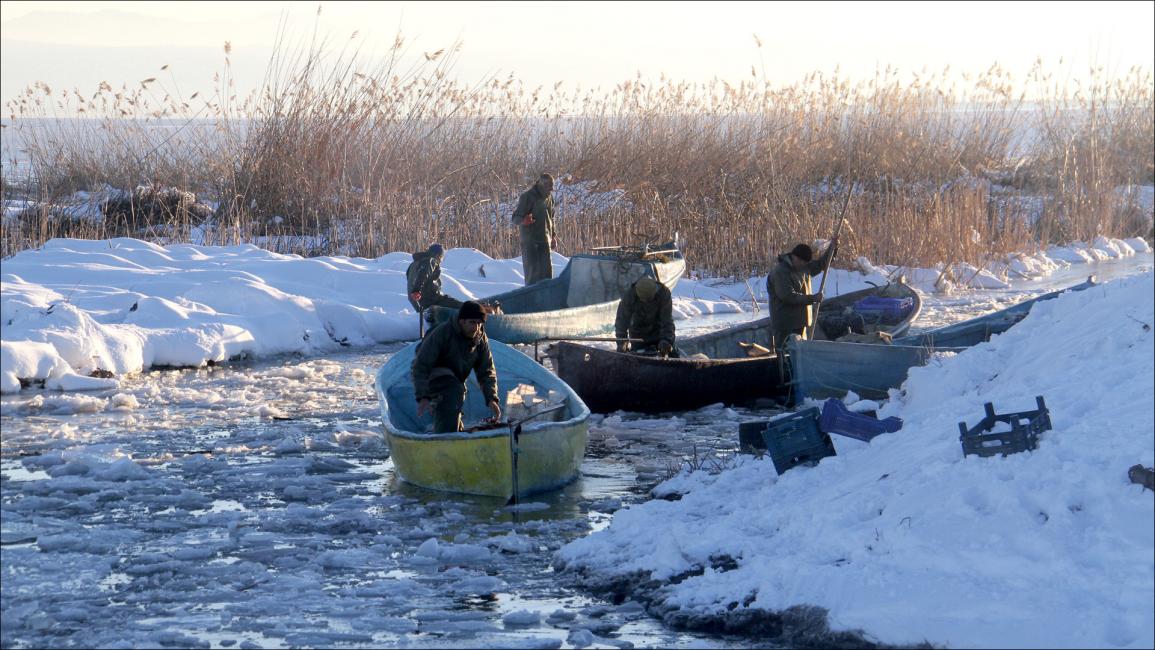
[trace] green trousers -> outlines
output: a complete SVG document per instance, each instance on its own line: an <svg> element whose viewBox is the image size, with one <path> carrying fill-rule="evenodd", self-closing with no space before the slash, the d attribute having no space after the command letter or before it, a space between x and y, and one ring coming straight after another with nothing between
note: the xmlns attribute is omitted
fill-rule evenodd
<svg viewBox="0 0 1155 650"><path fill-rule="evenodd" d="M524 277L526 286L533 284L540 281L553 278L550 244L545 242L527 242L523 237L521 247Z"/></svg>
<svg viewBox="0 0 1155 650"><path fill-rule="evenodd" d="M430 380L430 390L434 394L433 407L434 433L445 433L458 432L463 429L462 412L467 390L465 385L452 376L442 375Z"/></svg>

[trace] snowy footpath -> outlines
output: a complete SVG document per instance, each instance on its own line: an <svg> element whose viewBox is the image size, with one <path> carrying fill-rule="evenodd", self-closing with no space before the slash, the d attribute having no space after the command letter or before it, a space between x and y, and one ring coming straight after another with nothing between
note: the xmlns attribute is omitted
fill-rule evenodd
<svg viewBox="0 0 1155 650"><path fill-rule="evenodd" d="M720 629L797 606L825 608L830 632L858 630L879 643L969 647L1090 647L1151 648L1155 643L1155 504L1152 493L1127 480L1130 465L1155 465L1154 276L1150 271L1036 305L1025 320L992 341L912 370L906 383L883 404L878 417L901 416L904 428L866 443L834 435L837 455L778 476L769 458L740 457L723 472L685 472L655 488L658 498L617 512L609 527L566 545L556 556L556 565L599 591L632 593L669 622ZM997 413L1033 410L1036 396L1044 396L1053 425L1034 452L987 458L962 455L958 422L972 426L984 416L983 403L992 402Z"/></svg>

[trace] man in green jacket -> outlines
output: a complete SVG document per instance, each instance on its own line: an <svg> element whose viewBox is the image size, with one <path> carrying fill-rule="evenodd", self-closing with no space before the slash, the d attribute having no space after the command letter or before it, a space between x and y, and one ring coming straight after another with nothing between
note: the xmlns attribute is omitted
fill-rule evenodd
<svg viewBox="0 0 1155 650"><path fill-rule="evenodd" d="M555 213L552 192L554 180L550 174L543 173L530 189L521 194L512 216L513 223L519 226L524 278L527 286L552 277L551 245L555 237L554 217Z"/></svg>
<svg viewBox="0 0 1155 650"><path fill-rule="evenodd" d="M838 238L834 237L821 258L814 260L813 248L805 244L797 244L791 252L780 255L777 264L767 277L767 289L774 340L779 353L784 351L787 337L793 333L806 338L808 329L813 323L814 312L811 307L823 301L823 293L812 294L811 276L823 272L836 249Z"/></svg>
<svg viewBox="0 0 1155 650"><path fill-rule="evenodd" d="M431 412L434 420L433 433L457 432L463 430L462 413L467 390L465 382L472 370L495 421L500 420L501 412L497 389L497 377L488 340L483 327L486 315L479 303L467 301L460 307L457 318L443 323L430 331L420 343L412 366L412 375L419 419Z"/></svg>
<svg viewBox="0 0 1155 650"><path fill-rule="evenodd" d="M444 249L440 243L433 243L426 251L413 254L413 261L406 270L408 298L411 304L419 314L429 307L437 305L456 309L462 307L462 302L443 293L441 279L441 262L444 257Z"/></svg>
<svg viewBox="0 0 1155 650"><path fill-rule="evenodd" d="M655 351L663 357L678 356L675 347L675 328L672 316L672 295L669 289L648 276L643 276L626 290L618 306L615 323L615 334L618 339L633 338L642 340L635 351L642 352ZM620 340L617 345L620 352L625 352L631 349L630 342Z"/></svg>

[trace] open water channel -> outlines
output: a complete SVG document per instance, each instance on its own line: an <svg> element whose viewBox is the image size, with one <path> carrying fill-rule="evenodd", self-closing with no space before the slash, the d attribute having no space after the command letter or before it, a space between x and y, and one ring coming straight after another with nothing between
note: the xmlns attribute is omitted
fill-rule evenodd
<svg viewBox="0 0 1155 650"><path fill-rule="evenodd" d="M552 553L571 540L607 525L616 510L649 498L649 490L683 463L719 468L737 451L737 423L770 416L773 410L715 406L685 413L595 415L580 478L562 490L530 498L532 505L515 513L494 499L429 492L398 481L380 437L379 411L372 383L376 370L404 344L388 344L314 359L280 358L195 369L155 370L125 379L116 391L66 394L32 389L0 399L0 486L2 574L0 644L4 647L601 647L766 647L769 639L694 633L666 628L636 601L610 602L583 592L552 569ZM1151 268L1151 255L1126 263L1080 268L1037 285L1023 285L993 304L990 292L955 298L926 298L924 322L937 326L1083 280L1090 269L1105 278ZM679 321L679 334L708 330L760 314Z"/></svg>

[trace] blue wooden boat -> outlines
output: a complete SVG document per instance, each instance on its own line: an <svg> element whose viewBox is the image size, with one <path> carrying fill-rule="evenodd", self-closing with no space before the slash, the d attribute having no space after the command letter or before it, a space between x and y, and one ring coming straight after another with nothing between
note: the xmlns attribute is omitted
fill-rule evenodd
<svg viewBox="0 0 1155 650"><path fill-rule="evenodd" d="M878 319L868 324L855 324L855 329L861 329L861 325L874 332L883 332L893 337L900 337L908 332L912 324L921 312L922 303L921 297L916 290L900 280L895 282L835 296L822 301L819 311L818 324L812 337L816 340L828 340L847 328L847 312L853 312L855 304L867 298L893 298L909 300L909 308L896 319ZM702 354L711 359L739 358L749 356L749 344L753 343L773 351L771 318L765 317L760 319L694 337L678 339L678 348L685 355Z"/></svg>
<svg viewBox="0 0 1155 650"><path fill-rule="evenodd" d="M861 397L869 399L887 399L891 388L898 388L906 378L910 367L925 365L935 352L958 352L966 348L959 347L937 348L926 346L911 346L818 340L810 341L793 338L786 344L790 367L790 382L796 404L807 398L820 399L843 396L851 390Z"/></svg>
<svg viewBox="0 0 1155 650"><path fill-rule="evenodd" d="M1085 282L1057 291L1047 293L1019 303L1011 307L965 321L917 334L893 339L892 344L903 346L952 347L965 347L988 341L992 336L1006 331L1024 318L1035 304L1052 299L1065 292L1072 291L1081 291L1096 285L1094 276L1090 276Z"/></svg>
<svg viewBox="0 0 1155 650"><path fill-rule="evenodd" d="M843 396L850 390L867 399L887 399L890 389L898 389L906 379L910 368L925 365L933 354L943 352L957 353L969 347L989 340L991 336L1004 332L1024 318L1035 304L1055 298L1065 291L1080 291L1096 285L1092 276L1085 282L1066 289L1041 295L1008 308L966 321L918 334L893 339L891 344L881 344L816 340L812 341L794 340L788 343L792 392L797 403L806 398L823 399Z"/></svg>
<svg viewBox="0 0 1155 650"><path fill-rule="evenodd" d="M672 290L686 270L686 262L674 242L650 249L630 250L603 248L596 254L575 254L558 277L500 294L478 299L489 304L500 303L500 313L489 315L484 326L490 339L512 344L529 343L540 340L596 336L612 333L617 306L624 291L642 276L650 276ZM433 307L426 311L427 322L432 326L453 318L457 310L443 307Z"/></svg>

